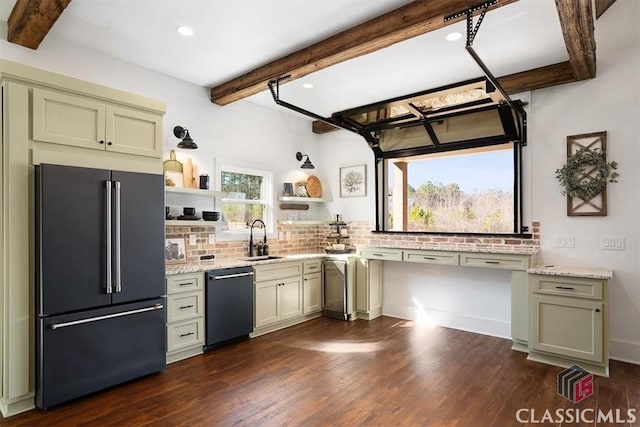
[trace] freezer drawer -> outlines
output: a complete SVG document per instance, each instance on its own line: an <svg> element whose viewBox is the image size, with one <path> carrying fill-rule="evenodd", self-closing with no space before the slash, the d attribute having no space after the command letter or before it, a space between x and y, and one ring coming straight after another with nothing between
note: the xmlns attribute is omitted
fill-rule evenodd
<svg viewBox="0 0 640 427"><path fill-rule="evenodd" d="M37 318L36 334L37 358L36 365L36 406L44 409L99 390L146 375L163 370L165 366L165 351L166 345L164 300L161 298L71 314Z"/></svg>

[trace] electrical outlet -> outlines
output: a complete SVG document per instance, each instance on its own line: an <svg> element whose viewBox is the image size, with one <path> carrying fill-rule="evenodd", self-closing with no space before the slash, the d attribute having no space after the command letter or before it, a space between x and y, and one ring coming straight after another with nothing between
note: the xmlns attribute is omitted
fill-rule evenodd
<svg viewBox="0 0 640 427"><path fill-rule="evenodd" d="M215 234L211 233L209 234L208 235L208 244L213 245L215 244Z"/></svg>
<svg viewBox="0 0 640 427"><path fill-rule="evenodd" d="M554 247L559 248L574 248L575 246L575 240L573 235L557 235L559 236L555 236L554 243Z"/></svg>
<svg viewBox="0 0 640 427"><path fill-rule="evenodd" d="M623 237L607 236L603 236L601 240L601 250L616 250L625 251L625 238Z"/></svg>
<svg viewBox="0 0 640 427"><path fill-rule="evenodd" d="M196 234L190 234L189 237L189 244L192 245L196 245L197 241L196 238Z"/></svg>

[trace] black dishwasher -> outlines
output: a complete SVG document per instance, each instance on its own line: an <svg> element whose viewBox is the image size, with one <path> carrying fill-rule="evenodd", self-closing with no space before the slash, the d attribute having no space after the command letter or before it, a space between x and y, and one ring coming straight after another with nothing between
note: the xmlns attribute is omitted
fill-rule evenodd
<svg viewBox="0 0 640 427"><path fill-rule="evenodd" d="M253 267L235 267L207 271L206 276L206 339L204 351L208 351L239 340L246 339L253 330Z"/></svg>

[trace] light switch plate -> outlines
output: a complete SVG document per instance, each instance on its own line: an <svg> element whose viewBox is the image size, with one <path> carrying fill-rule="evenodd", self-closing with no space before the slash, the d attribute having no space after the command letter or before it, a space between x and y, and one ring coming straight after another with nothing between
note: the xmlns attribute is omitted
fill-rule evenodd
<svg viewBox="0 0 640 427"><path fill-rule="evenodd" d="M194 234L190 234L189 237L189 244L192 245L196 245L197 241L196 239L196 235Z"/></svg>
<svg viewBox="0 0 640 427"><path fill-rule="evenodd" d="M554 247L559 248L574 248L575 246L575 239L573 235L556 235L554 241Z"/></svg>
<svg viewBox="0 0 640 427"><path fill-rule="evenodd" d="M209 235L208 233L208 244L212 245L215 244L215 235L214 233L210 233Z"/></svg>
<svg viewBox="0 0 640 427"><path fill-rule="evenodd" d="M617 236L603 236L601 240L601 250L616 250L625 251L625 238Z"/></svg>

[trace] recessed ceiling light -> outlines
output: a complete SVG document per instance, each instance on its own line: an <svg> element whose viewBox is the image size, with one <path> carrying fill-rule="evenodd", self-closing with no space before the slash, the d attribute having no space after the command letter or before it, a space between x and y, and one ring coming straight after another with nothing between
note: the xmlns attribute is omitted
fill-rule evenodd
<svg viewBox="0 0 640 427"><path fill-rule="evenodd" d="M302 87L306 89L310 89L314 87L314 85L312 83L308 82L302 84Z"/></svg>
<svg viewBox="0 0 640 427"><path fill-rule="evenodd" d="M191 27L187 26L178 26L176 29L176 31L180 34L184 36L191 36L194 34L194 30Z"/></svg>
<svg viewBox="0 0 640 427"><path fill-rule="evenodd" d="M457 31L449 33L446 37L446 40L451 41L455 41L459 40L462 36L462 33Z"/></svg>

